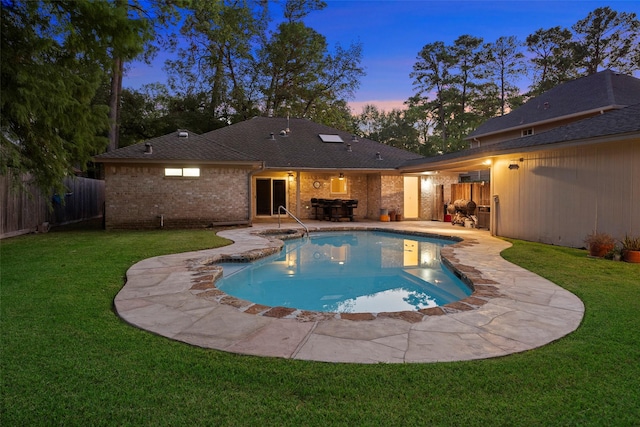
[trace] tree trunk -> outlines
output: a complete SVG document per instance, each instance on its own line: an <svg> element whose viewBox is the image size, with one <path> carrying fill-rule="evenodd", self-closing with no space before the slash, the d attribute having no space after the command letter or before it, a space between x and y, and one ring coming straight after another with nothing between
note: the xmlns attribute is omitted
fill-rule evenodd
<svg viewBox="0 0 640 427"><path fill-rule="evenodd" d="M109 105L110 109L109 116L110 124L108 136L109 142L108 151L113 151L118 148L119 132L119 124L120 98L122 87L123 61L118 57L114 59L111 80L111 89Z"/></svg>

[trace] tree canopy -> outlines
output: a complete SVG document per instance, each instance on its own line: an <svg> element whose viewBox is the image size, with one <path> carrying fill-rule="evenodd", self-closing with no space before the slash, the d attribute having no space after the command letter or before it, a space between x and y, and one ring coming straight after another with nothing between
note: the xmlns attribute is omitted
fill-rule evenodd
<svg viewBox="0 0 640 427"><path fill-rule="evenodd" d="M93 101L111 66L111 51L118 50L130 56L139 53L149 33L146 20L131 19L126 10L110 2L70 2L2 0L0 50L1 64L1 120L0 170L4 175L11 170L18 183L21 173L29 173L34 183L43 190L61 190L63 177L85 167L91 156L104 150L107 144L108 106Z"/></svg>
<svg viewBox="0 0 640 427"><path fill-rule="evenodd" d="M91 156L106 150L108 136L112 147L128 145L184 127L200 133L259 115L300 116L427 156L465 149L464 137L482 122L521 105L526 99L563 82L608 68L628 74L640 70L640 23L634 13L617 12L608 7L597 8L570 28L541 28L522 41L506 34L493 42L465 33L450 43L431 41L418 51L411 76L415 92L405 103L406 109L384 112L371 105L357 116L348 107L364 75L361 44L328 46L326 37L304 23L307 16L328 6L323 0L284 0L280 17L273 18L269 2L262 0L96 0L59 1L49 0L2 0L0 46L2 96L0 100L0 173L17 177L26 173L41 189L61 191L63 177L85 167ZM120 88L128 60L152 55L160 46L172 55L166 63L168 81L151 84L137 90ZM517 86L525 77L531 82L527 90ZM166 30L174 27L180 34Z"/></svg>
<svg viewBox="0 0 640 427"><path fill-rule="evenodd" d="M360 65L362 48L358 43L345 48L338 45L331 51L323 35L304 24L303 17L326 6L325 2L308 0L289 0L284 3L283 19L271 32L267 25L270 21L267 2L233 1L226 2L194 1L187 9L188 13L179 32L187 41L178 51L177 59L167 61L166 69L169 73L169 83L171 90L183 96L191 96L197 93L206 93L204 107L212 117L218 118L220 125L241 121L260 114L287 115L326 119L337 115L318 114L334 107L340 109L342 104L353 95L364 72Z"/></svg>
<svg viewBox="0 0 640 427"><path fill-rule="evenodd" d="M499 114L503 115L526 100L566 81L607 69L625 73L632 73L640 69L640 22L634 13L619 13L608 7L596 8L569 29L558 27L538 30L527 37L524 43L511 36L500 36L495 42L482 44L482 39L464 34L448 45L441 41L428 43L419 51L411 75L416 93L407 103L410 108L420 108L428 119L428 133L421 132L420 152L430 154L456 151L466 147L463 138L482 122ZM528 92L523 92L515 83L527 76L531 78Z"/></svg>

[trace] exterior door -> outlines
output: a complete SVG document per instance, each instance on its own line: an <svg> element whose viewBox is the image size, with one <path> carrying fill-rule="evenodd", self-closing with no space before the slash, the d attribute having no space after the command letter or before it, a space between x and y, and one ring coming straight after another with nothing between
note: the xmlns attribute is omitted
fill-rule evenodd
<svg viewBox="0 0 640 427"><path fill-rule="evenodd" d="M404 176L404 214L405 218L419 218L419 177L409 176Z"/></svg>
<svg viewBox="0 0 640 427"><path fill-rule="evenodd" d="M434 205L432 211L432 220L444 221L445 217L444 208L445 210L444 193L444 185L436 185L435 188L435 196Z"/></svg>
<svg viewBox="0 0 640 427"><path fill-rule="evenodd" d="M256 216L270 216L277 213L279 206L286 206L286 179L256 178Z"/></svg>
<svg viewBox="0 0 640 427"><path fill-rule="evenodd" d="M272 179L272 213L277 215L279 206L283 206L286 207L286 180L282 179Z"/></svg>

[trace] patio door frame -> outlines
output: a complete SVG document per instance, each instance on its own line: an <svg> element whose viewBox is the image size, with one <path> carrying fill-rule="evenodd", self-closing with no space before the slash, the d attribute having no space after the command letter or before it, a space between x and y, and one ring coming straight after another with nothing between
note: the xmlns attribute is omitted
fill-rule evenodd
<svg viewBox="0 0 640 427"><path fill-rule="evenodd" d="M277 210L280 205L287 206L287 196L288 190L286 178L274 177L256 177L254 182L255 194L255 217L268 217L277 215Z"/></svg>

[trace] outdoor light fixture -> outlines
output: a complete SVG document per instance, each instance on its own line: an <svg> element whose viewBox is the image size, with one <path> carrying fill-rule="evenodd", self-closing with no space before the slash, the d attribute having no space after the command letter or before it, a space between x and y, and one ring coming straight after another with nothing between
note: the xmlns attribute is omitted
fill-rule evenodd
<svg viewBox="0 0 640 427"><path fill-rule="evenodd" d="M289 182L293 182L294 175L292 175L294 174L290 172L289 174L288 172L288 176Z"/></svg>
<svg viewBox="0 0 640 427"><path fill-rule="evenodd" d="M524 158L520 158L517 160L511 160L509 166L507 167L511 170L517 170L519 169L519 165L518 162L523 162L524 160Z"/></svg>
<svg viewBox="0 0 640 427"><path fill-rule="evenodd" d="M343 180L344 179L344 175L345 174L341 173L339 175L339 180Z"/></svg>

